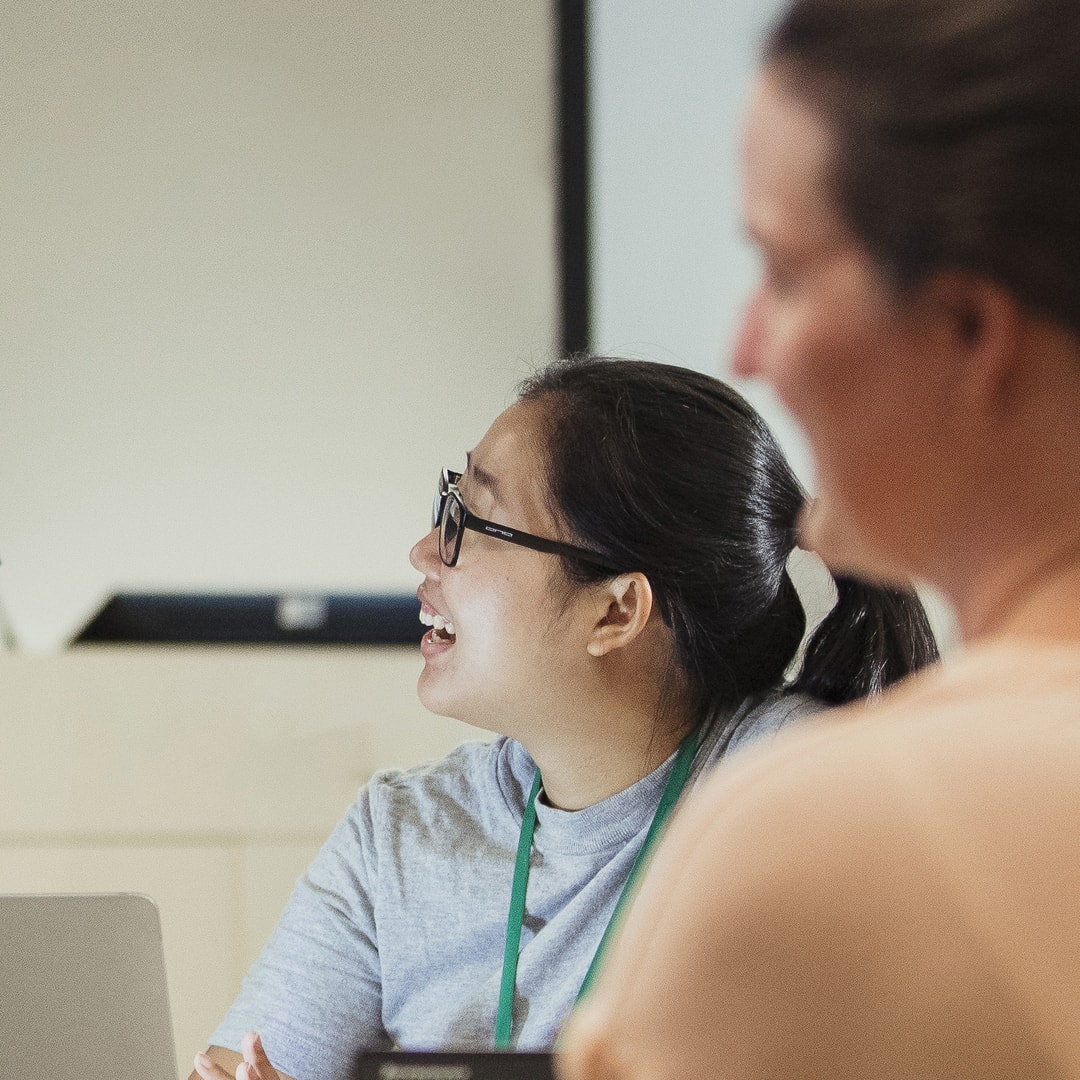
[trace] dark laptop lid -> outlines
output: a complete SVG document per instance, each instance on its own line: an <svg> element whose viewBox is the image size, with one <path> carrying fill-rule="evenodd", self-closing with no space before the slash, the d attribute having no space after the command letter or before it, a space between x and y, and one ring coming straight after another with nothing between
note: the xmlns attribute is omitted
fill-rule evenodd
<svg viewBox="0 0 1080 1080"><path fill-rule="evenodd" d="M542 1052L444 1052L384 1051L363 1053L359 1060L358 1080L553 1080L552 1054Z"/></svg>

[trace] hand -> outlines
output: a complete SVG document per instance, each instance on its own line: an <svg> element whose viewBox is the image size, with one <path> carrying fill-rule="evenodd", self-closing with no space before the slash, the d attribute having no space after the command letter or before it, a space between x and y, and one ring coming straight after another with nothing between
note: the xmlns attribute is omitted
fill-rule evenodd
<svg viewBox="0 0 1080 1080"><path fill-rule="evenodd" d="M260 1038L257 1033L251 1032L244 1036L241 1044L242 1060L236 1067L234 1075L221 1065L214 1062L204 1053L197 1054L194 1062L196 1073L205 1080L289 1080L274 1069L266 1055Z"/></svg>

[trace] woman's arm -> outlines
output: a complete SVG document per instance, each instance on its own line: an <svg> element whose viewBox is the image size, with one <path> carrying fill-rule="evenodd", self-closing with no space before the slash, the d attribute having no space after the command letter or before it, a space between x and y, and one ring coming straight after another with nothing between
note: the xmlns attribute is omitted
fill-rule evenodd
<svg viewBox="0 0 1080 1080"><path fill-rule="evenodd" d="M385 1044L381 1015L381 978L372 892L376 884L368 794L366 790L346 815L297 884L284 912L253 967L248 971L237 998L208 1040L215 1047L241 1048L245 1033L258 1030L274 1063L292 1075L328 1080L348 1074L348 1064L359 1050ZM241 1059L232 1056L224 1061L234 1069Z"/></svg>

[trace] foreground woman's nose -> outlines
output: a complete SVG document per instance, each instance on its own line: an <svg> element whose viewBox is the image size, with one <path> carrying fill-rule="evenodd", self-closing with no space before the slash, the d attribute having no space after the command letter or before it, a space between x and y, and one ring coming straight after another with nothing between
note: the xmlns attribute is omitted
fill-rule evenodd
<svg viewBox="0 0 1080 1080"><path fill-rule="evenodd" d="M760 364L765 332L764 310L765 298L763 287L759 286L749 301L743 313L731 360L731 372L738 377L748 378L761 374Z"/></svg>

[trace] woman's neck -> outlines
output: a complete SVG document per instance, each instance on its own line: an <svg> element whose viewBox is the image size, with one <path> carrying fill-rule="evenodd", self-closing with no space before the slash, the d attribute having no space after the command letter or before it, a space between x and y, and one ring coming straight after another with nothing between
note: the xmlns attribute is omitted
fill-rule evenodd
<svg viewBox="0 0 1080 1080"><path fill-rule="evenodd" d="M1071 330L1033 314L1025 323L1025 348L1012 365L1009 379L1002 381L992 411L971 426L970 444L963 458L969 465L968 481L957 494L970 493L965 505L966 527L953 547L950 575L958 590L945 589L956 609L962 635L968 641L1018 637L1080 641L1080 433L1075 422L1080 405L1080 344Z"/></svg>
<svg viewBox="0 0 1080 1080"><path fill-rule="evenodd" d="M656 615L627 647L614 648L596 656L586 653L524 693L510 724L499 729L524 745L542 772L545 801L558 808L572 811L591 806L633 785L655 770L674 753L683 737L696 725L696 697L681 669L674 662L670 632Z"/></svg>
<svg viewBox="0 0 1080 1080"><path fill-rule="evenodd" d="M630 731L628 724L604 737L575 737L565 735L545 741L528 738L526 747L542 772L544 800L549 804L563 810L578 810L595 804L631 786L652 772L671 756L692 726L688 720L680 721L668 717Z"/></svg>
<svg viewBox="0 0 1080 1080"><path fill-rule="evenodd" d="M1080 523L1048 533L989 563L983 571L970 579L961 593L952 597L963 638L967 642L1021 638L1080 642Z"/></svg>

